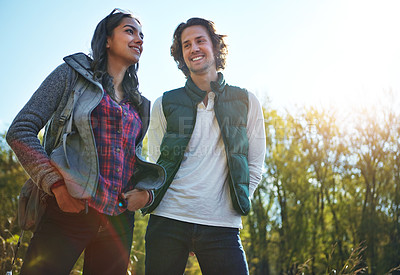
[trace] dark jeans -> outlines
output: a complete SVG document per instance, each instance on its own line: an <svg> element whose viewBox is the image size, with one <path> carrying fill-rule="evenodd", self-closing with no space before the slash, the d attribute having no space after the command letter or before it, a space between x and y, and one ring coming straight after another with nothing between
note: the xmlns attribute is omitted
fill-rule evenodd
<svg viewBox="0 0 400 275"><path fill-rule="evenodd" d="M158 275L162 274L171 275L179 275L183 274L187 263L189 252L193 251L196 256L203 275L209 275L214 274L223 275L227 274L231 275L248 274L248 268L244 251L242 247L238 229L232 228L209 226L202 225L183 222L154 215L151 215L149 221L145 238L146 242L146 274L151 275Z"/></svg>
<svg viewBox="0 0 400 275"><path fill-rule="evenodd" d="M29 275L36 274L69 274L75 263L81 254L85 249L83 274L126 274L130 255L134 222L134 213L127 211L120 215L116 216L109 216L100 214L90 207L87 214L83 213L75 214L65 213L60 210L54 198L50 198L49 204L36 232L34 234L32 238L20 273Z"/></svg>

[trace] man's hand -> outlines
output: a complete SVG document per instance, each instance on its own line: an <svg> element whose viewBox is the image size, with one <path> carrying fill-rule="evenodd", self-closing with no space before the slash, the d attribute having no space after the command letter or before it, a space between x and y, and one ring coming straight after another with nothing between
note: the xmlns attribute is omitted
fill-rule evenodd
<svg viewBox="0 0 400 275"><path fill-rule="evenodd" d="M84 202L78 199L73 198L69 193L65 185L66 184L63 184L56 187L52 188L51 189L56 199L57 203L59 207L63 212L74 213L78 213L82 211L85 207Z"/></svg>
<svg viewBox="0 0 400 275"><path fill-rule="evenodd" d="M122 194L123 198L127 200L127 206L128 210L133 211L135 211L144 207L148 203L149 199L149 195L148 191L144 190L134 189Z"/></svg>

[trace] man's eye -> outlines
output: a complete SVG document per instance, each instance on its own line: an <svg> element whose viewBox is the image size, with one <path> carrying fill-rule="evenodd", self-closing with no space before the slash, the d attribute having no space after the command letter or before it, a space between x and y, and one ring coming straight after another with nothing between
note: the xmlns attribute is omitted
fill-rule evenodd
<svg viewBox="0 0 400 275"><path fill-rule="evenodd" d="M183 46L185 49L189 47L189 44L186 44Z"/></svg>

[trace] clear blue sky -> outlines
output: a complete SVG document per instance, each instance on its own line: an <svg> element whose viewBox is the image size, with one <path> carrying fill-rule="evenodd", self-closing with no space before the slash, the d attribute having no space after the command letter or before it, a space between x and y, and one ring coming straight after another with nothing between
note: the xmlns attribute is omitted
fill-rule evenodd
<svg viewBox="0 0 400 275"><path fill-rule="evenodd" d="M153 0L149 1L77 0L61 1L0 0L0 82L2 86L0 105L0 131L6 130L13 119L47 75L61 62L64 56L77 52L89 53L90 41L96 24L115 7L129 9L141 19L145 36L144 49L140 63L139 76L141 92L153 101L165 91L182 86L185 80L169 53L173 31L179 23L195 16L213 20L219 32L228 35L229 53L225 74L228 83L247 88L258 96L262 102L268 96L276 108L290 108L295 105L312 104L324 104L351 105L358 101L373 102L386 90L391 89L398 95L400 88L400 0L386 0L258 0L254 1L228 0L178 1Z"/></svg>

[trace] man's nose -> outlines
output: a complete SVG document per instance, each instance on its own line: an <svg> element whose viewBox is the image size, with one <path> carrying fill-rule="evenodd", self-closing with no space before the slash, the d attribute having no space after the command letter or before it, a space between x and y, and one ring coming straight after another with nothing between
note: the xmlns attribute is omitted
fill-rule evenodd
<svg viewBox="0 0 400 275"><path fill-rule="evenodd" d="M199 51L199 47L195 42L192 46L192 52L196 52Z"/></svg>

